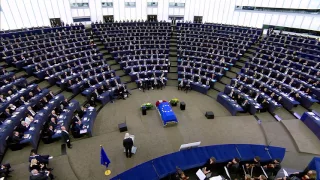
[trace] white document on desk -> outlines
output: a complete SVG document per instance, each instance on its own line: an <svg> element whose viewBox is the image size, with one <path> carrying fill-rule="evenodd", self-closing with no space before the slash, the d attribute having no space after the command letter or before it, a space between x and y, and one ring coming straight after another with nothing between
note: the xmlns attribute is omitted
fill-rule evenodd
<svg viewBox="0 0 320 180"><path fill-rule="evenodd" d="M80 130L80 134L84 134L87 133L87 129L82 129L84 130Z"/></svg>
<svg viewBox="0 0 320 180"><path fill-rule="evenodd" d="M202 171L200 168L196 173L197 177L201 180L205 180L206 176Z"/></svg>
<svg viewBox="0 0 320 180"><path fill-rule="evenodd" d="M287 177L289 176L286 170L284 168L283 170L284 176Z"/></svg>

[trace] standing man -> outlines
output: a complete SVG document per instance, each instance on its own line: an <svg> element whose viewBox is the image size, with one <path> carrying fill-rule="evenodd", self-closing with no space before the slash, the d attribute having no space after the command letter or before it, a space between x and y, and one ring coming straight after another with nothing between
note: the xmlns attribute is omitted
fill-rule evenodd
<svg viewBox="0 0 320 180"><path fill-rule="evenodd" d="M61 126L61 132L63 143L66 143L68 148L70 148L71 150L72 146L70 140L69 133L66 131L65 126Z"/></svg>
<svg viewBox="0 0 320 180"><path fill-rule="evenodd" d="M131 158L132 154L133 141L131 137L130 139L130 135L131 134L127 133L126 132L125 137L123 141L123 145L125 149L126 155L127 158Z"/></svg>

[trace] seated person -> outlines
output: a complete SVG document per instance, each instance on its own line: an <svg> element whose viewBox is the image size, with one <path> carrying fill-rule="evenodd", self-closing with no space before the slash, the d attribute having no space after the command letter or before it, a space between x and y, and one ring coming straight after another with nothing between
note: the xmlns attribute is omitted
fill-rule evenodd
<svg viewBox="0 0 320 180"><path fill-rule="evenodd" d="M31 172L30 180L48 180L48 175L49 177L50 172L45 173L41 173L37 170L35 169L34 168Z"/></svg>
<svg viewBox="0 0 320 180"><path fill-rule="evenodd" d="M178 85L178 90L183 90L184 87L185 89L184 80L185 79L182 79Z"/></svg>
<svg viewBox="0 0 320 180"><path fill-rule="evenodd" d="M138 88L141 92L141 88L143 91L143 93L146 88L146 86L145 82L140 79L139 78L137 85L138 83Z"/></svg>
<svg viewBox="0 0 320 180"><path fill-rule="evenodd" d="M31 159L31 161L29 167L29 171L33 171L31 170L35 169L39 171L40 167L37 159Z"/></svg>
<svg viewBox="0 0 320 180"><path fill-rule="evenodd" d="M78 114L81 119L85 114L87 110L87 108L83 106L82 105L80 112L79 110Z"/></svg>
<svg viewBox="0 0 320 180"><path fill-rule="evenodd" d="M260 103L262 108L260 111L261 112L266 112L268 110L269 102L264 98L262 102Z"/></svg>
<svg viewBox="0 0 320 180"><path fill-rule="evenodd" d="M49 124L49 126L51 126L55 129L57 127L58 123L56 122L56 118L55 117L51 117Z"/></svg>
<svg viewBox="0 0 320 180"><path fill-rule="evenodd" d="M41 163L39 164L40 168L38 171L41 173L48 173L49 172L48 176L49 176L51 180L55 179L54 178L54 175L50 172L54 169L50 168L49 168L43 163Z"/></svg>
<svg viewBox="0 0 320 180"><path fill-rule="evenodd" d="M11 110L7 108L6 110L5 108L4 117L6 118L10 118L12 115L10 111Z"/></svg>
<svg viewBox="0 0 320 180"><path fill-rule="evenodd" d="M179 180L187 180L190 178L186 176L183 171L179 168L177 168L176 171L176 178Z"/></svg>
<svg viewBox="0 0 320 180"><path fill-rule="evenodd" d="M33 107L29 106L28 106L27 110L28 108L28 112L33 118L36 114L36 112L31 108Z"/></svg>
<svg viewBox="0 0 320 180"><path fill-rule="evenodd" d="M66 97L63 102L62 100L60 107L61 106L63 106L59 108L63 109L66 109L69 105L68 99Z"/></svg>
<svg viewBox="0 0 320 180"><path fill-rule="evenodd" d="M188 78L186 85L185 83L185 89L186 93L189 91L187 90L191 90L191 85L190 84L191 82Z"/></svg>
<svg viewBox="0 0 320 180"><path fill-rule="evenodd" d="M278 171L281 169L281 163L280 165L281 160L279 159L274 159L272 162L267 165L263 167L265 171L268 176L269 177L273 177L277 176Z"/></svg>
<svg viewBox="0 0 320 180"><path fill-rule="evenodd" d="M7 164L2 164L0 170L0 176L1 178L4 174L4 177L11 177L10 174L11 171L12 173L12 170L10 170L11 166L8 162Z"/></svg>
<svg viewBox="0 0 320 180"><path fill-rule="evenodd" d="M260 161L260 157L259 156L255 156L257 157L254 157L253 163L249 164L246 164L246 172L249 174L251 174L252 171L252 176L254 177L258 177L262 174L263 174L261 167Z"/></svg>
<svg viewBox="0 0 320 180"><path fill-rule="evenodd" d="M317 174L318 173L314 170L306 170L302 172L296 172L292 174L291 173L288 177L278 178L278 180L288 180L295 177L298 179L307 180L307 179L310 180L316 180Z"/></svg>
<svg viewBox="0 0 320 180"><path fill-rule="evenodd" d="M231 177L231 179L236 179L238 178L238 174L240 165L239 164L240 160L239 158L235 158L230 162L228 162L227 166L226 166Z"/></svg>
<svg viewBox="0 0 320 180"><path fill-rule="evenodd" d="M26 121L21 121L21 123L18 128L18 132L21 134L25 134L23 133L28 130L29 126L30 125L25 122Z"/></svg>
<svg viewBox="0 0 320 180"><path fill-rule="evenodd" d="M54 158L53 157L49 155L42 155L36 154L36 152L33 148L30 153L29 160L30 163L32 159L35 159L40 163L48 164L50 159Z"/></svg>
<svg viewBox="0 0 320 180"><path fill-rule="evenodd" d="M96 88L93 93L91 95L89 100L89 104L92 106L96 106L96 101L99 96L99 94Z"/></svg>
<svg viewBox="0 0 320 180"><path fill-rule="evenodd" d="M19 144L21 140L20 135L18 131L14 131L13 134L12 139L12 143L18 144L18 142Z"/></svg>
<svg viewBox="0 0 320 180"><path fill-rule="evenodd" d="M211 157L206 163L202 169L202 171L206 176L207 177L211 177L213 173L212 171L215 169L216 163L215 165L216 159L213 157Z"/></svg>
<svg viewBox="0 0 320 180"><path fill-rule="evenodd" d="M0 102L3 103L7 101L5 97L1 94L0 95Z"/></svg>
<svg viewBox="0 0 320 180"><path fill-rule="evenodd" d="M51 137L55 134L56 130L55 131L52 125L50 125L45 133L49 138L53 138Z"/></svg>
<svg viewBox="0 0 320 180"><path fill-rule="evenodd" d="M245 113L248 112L250 104L249 104L248 100L244 100L240 105L243 109L244 114Z"/></svg>
<svg viewBox="0 0 320 180"><path fill-rule="evenodd" d="M10 103L8 107L11 113L13 113L16 109L17 107L15 105L11 104Z"/></svg>

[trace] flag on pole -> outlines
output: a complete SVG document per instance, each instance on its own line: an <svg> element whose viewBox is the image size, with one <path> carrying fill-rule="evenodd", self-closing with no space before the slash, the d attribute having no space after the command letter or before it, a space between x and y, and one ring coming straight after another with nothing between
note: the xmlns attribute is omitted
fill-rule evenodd
<svg viewBox="0 0 320 180"><path fill-rule="evenodd" d="M104 152L104 148L101 146L100 160L100 164L106 166L107 168L110 163L110 161L105 151Z"/></svg>

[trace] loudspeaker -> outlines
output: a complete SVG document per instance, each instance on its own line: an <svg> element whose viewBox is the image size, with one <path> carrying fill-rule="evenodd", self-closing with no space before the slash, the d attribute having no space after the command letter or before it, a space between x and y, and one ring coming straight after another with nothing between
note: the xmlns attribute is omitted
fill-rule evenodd
<svg viewBox="0 0 320 180"><path fill-rule="evenodd" d="M181 110L185 110L186 105L185 102L180 102L180 108Z"/></svg>
<svg viewBox="0 0 320 180"><path fill-rule="evenodd" d="M147 114L147 110L146 107L142 107L142 115L146 115Z"/></svg>
<svg viewBox="0 0 320 180"><path fill-rule="evenodd" d="M205 115L207 118L208 119L214 119L214 115L212 111L207 111L205 114Z"/></svg>
<svg viewBox="0 0 320 180"><path fill-rule="evenodd" d="M126 123L120 123L122 124L118 124L118 127L120 132L124 132L128 130L127 127Z"/></svg>

